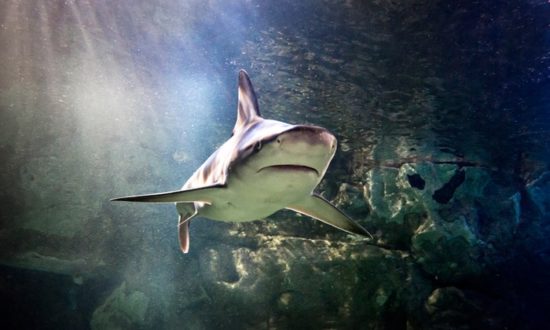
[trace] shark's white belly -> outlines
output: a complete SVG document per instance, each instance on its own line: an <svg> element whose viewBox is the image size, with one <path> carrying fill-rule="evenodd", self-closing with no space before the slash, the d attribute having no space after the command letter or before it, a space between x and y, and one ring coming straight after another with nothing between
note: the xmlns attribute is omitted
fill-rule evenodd
<svg viewBox="0 0 550 330"><path fill-rule="evenodd" d="M264 218L309 196L320 180L315 172L300 170L267 169L259 173L236 173L230 176L224 191L217 196L210 205L204 205L199 211L199 215L213 220L233 222L246 222Z"/></svg>

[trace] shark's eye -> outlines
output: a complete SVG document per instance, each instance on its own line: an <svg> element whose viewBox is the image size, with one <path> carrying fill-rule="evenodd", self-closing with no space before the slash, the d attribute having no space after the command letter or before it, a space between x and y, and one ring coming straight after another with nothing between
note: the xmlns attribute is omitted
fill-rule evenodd
<svg viewBox="0 0 550 330"><path fill-rule="evenodd" d="M258 151L261 150L262 146L262 142L261 141L257 141L259 142L255 143L253 149L254 147L254 151Z"/></svg>

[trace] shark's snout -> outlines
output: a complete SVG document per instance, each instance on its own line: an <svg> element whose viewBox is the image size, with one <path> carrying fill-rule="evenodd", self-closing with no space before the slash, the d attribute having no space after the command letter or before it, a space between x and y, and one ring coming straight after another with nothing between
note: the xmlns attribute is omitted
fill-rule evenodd
<svg viewBox="0 0 550 330"><path fill-rule="evenodd" d="M247 163L257 173L286 173L303 174L307 176L314 174L313 178L314 182L323 176L331 160L335 153L337 142L335 137L327 130L321 127L306 125L297 125L286 129L280 133L261 143L253 144L256 153L251 153Z"/></svg>
<svg viewBox="0 0 550 330"><path fill-rule="evenodd" d="M277 136L275 143L282 149L289 152L296 152L308 154L312 153L314 154L321 153L325 154L327 153L331 154L335 152L337 143L336 138L327 130L321 127L304 125L302 126L298 126Z"/></svg>

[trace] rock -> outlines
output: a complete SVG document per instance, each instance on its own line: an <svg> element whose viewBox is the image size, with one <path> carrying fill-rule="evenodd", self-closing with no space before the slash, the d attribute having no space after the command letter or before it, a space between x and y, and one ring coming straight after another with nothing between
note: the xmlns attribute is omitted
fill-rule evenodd
<svg viewBox="0 0 550 330"><path fill-rule="evenodd" d="M342 209L350 216L354 219L358 220L367 218L369 213L369 208L364 198L364 194L363 190L359 188L349 184L344 183L340 185L338 193L334 201L337 206Z"/></svg>
<svg viewBox="0 0 550 330"><path fill-rule="evenodd" d="M27 252L9 259L0 260L0 264L6 265L17 268L36 270L49 273L66 275L70 276L81 277L83 273L88 274L93 273L85 259L67 260L41 254L37 252Z"/></svg>
<svg viewBox="0 0 550 330"><path fill-rule="evenodd" d="M91 329L129 329L150 328L153 326L146 314L149 306L150 298L140 291L129 291L126 287L126 282L123 282L119 287L115 289L102 305L95 310L92 317L91 324Z"/></svg>
<svg viewBox="0 0 550 330"><path fill-rule="evenodd" d="M385 250L364 245L360 240L349 243L318 239L314 240L280 236L263 236L257 236L260 241L257 249L229 247L219 243L199 253L200 283L206 297L194 304L183 303L181 312L191 318L191 322L203 328L221 327L246 329L269 328L340 328L363 326L377 327L394 318L402 325L409 320L398 315L409 307L419 309L431 290L429 282L422 278L406 252ZM413 283L415 287L414 293L405 283ZM415 322L413 313L411 322Z"/></svg>
<svg viewBox="0 0 550 330"><path fill-rule="evenodd" d="M477 244L475 236L467 230L467 226L458 223L456 224L441 226L431 226L427 228L413 237L413 250L416 260L426 272L434 276L435 280L451 283L480 274L484 266L479 245Z"/></svg>
<svg viewBox="0 0 550 330"><path fill-rule="evenodd" d="M532 201L535 205L539 214L546 218L550 217L550 172L543 172L539 177L528 184L526 188L529 196Z"/></svg>
<svg viewBox="0 0 550 330"><path fill-rule="evenodd" d="M487 304L488 298L475 292L462 290L456 287L449 286L435 289L428 298L425 304L425 308L428 314L429 321L424 326L425 329L495 329L504 327L502 323L502 318L493 315L493 311L483 310Z"/></svg>
<svg viewBox="0 0 550 330"><path fill-rule="evenodd" d="M373 225L379 230L378 236L388 243L393 244L401 248L410 249L412 237L421 224L427 224L432 220L430 216L433 210L438 210L441 206L433 199L432 194L443 186L452 176L457 167L450 165L434 165L430 163L422 163L420 164L405 164L397 168L389 167L374 168L367 172L367 184L365 188L365 199L371 212ZM416 178L417 183L412 186L410 177ZM421 181L423 189L418 189Z"/></svg>
<svg viewBox="0 0 550 330"><path fill-rule="evenodd" d="M395 167L382 167L374 168L367 172L367 183L365 190L365 199L371 212L368 225L377 229L377 235L380 240L390 246L411 251L421 267L435 278L444 282L461 280L477 276L483 272L486 266L499 261L497 256L510 247L510 240L516 227L517 205L509 197L511 190L493 186L492 175L487 169L472 166L463 168L453 164L437 164L429 162L408 163Z"/></svg>

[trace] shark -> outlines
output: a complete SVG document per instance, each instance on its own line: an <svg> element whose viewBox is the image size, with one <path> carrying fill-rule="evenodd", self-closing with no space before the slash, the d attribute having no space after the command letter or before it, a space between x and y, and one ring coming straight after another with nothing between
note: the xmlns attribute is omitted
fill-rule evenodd
<svg viewBox="0 0 550 330"><path fill-rule="evenodd" d="M247 222L265 218L282 209L292 210L349 233L372 238L369 232L326 199L314 191L324 176L337 148L337 139L326 128L310 125L295 125L262 117L254 88L246 71L240 70L238 78L238 95L237 118L230 138L213 153L189 178L180 190L152 194L128 196L110 199L114 201L157 203L174 203L179 214L178 231L180 249L184 254L190 250L189 226L191 219L198 216L218 221L233 222Z"/></svg>

